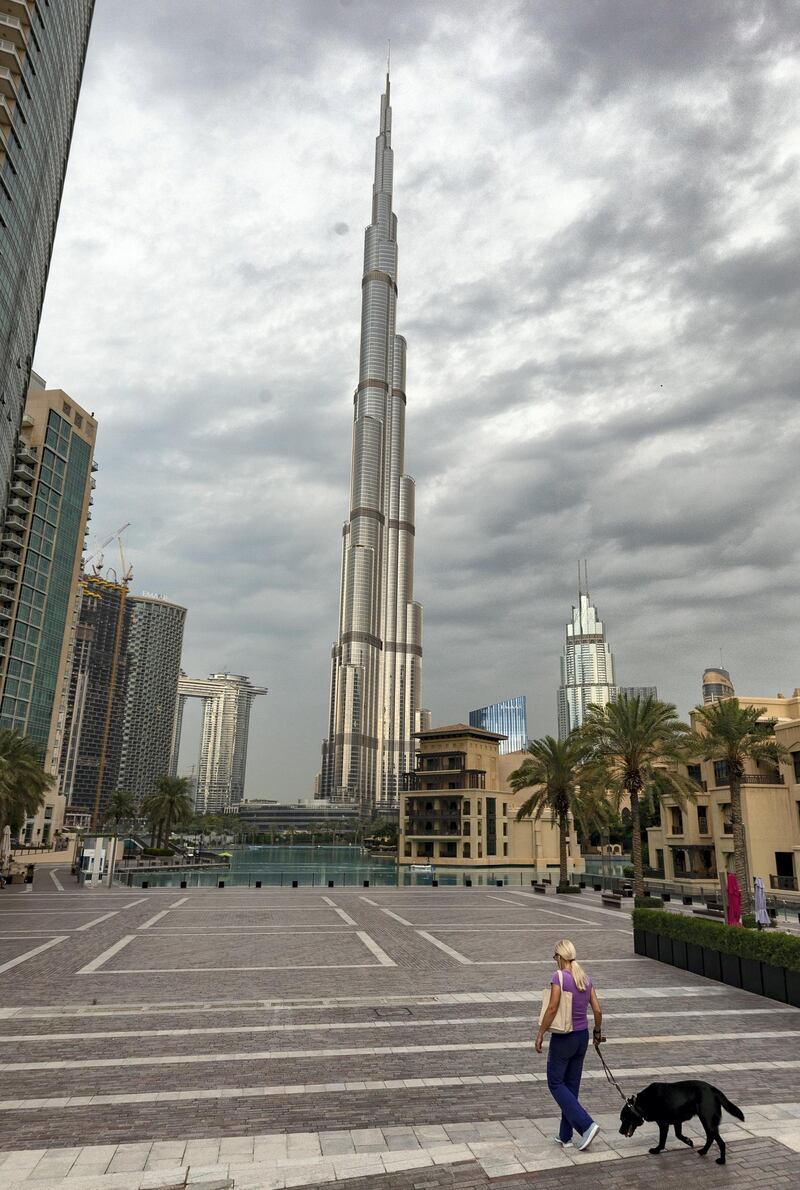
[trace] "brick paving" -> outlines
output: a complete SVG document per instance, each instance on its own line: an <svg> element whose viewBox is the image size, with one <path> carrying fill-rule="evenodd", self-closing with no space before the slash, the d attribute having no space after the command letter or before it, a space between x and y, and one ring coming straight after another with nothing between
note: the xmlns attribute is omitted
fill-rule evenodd
<svg viewBox="0 0 800 1190"><path fill-rule="evenodd" d="M208 1174L229 1186L335 1185L409 1187L509 1185L582 1186L586 1174L545 1142L555 1107L544 1082L545 1061L530 1046L540 991L550 978L554 941L572 937L603 1001L609 1039L605 1056L627 1089L636 1090L657 1078L706 1077L742 1106L755 1137L726 1118L730 1164L724 1169L685 1150L646 1159L612 1127L620 1102L590 1052L582 1099L604 1128L591 1150L593 1185L705 1185L745 1185L766 1167L775 1186L800 1175L800 1012L633 954L629 913L603 908L597 895L534 897L520 889L232 889L77 890L62 874L63 894L42 869L32 891L14 886L0 893L0 1073L0 1156L2 1185L68 1185L80 1190L140 1187L178 1174L178 1153L218 1152ZM285 1135L319 1147L318 1181L299 1182L311 1169L223 1165L223 1146L261 1145L265 1153ZM443 1129L438 1161L422 1128ZM354 1129L381 1135L359 1150ZM333 1181L350 1153L355 1163L344 1180Z"/></svg>

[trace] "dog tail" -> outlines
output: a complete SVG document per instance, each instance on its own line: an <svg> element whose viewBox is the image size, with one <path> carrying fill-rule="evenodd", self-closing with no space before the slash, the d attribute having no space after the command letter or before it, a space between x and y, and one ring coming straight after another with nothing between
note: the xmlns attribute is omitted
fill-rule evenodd
<svg viewBox="0 0 800 1190"><path fill-rule="evenodd" d="M732 1115L742 1121L746 1120L744 1114L740 1108L729 1100L721 1091L718 1091L720 1101L722 1106Z"/></svg>

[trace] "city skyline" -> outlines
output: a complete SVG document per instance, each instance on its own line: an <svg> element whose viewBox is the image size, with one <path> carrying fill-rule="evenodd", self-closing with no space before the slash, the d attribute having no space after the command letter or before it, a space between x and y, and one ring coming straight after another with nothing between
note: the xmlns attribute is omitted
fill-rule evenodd
<svg viewBox="0 0 800 1190"><path fill-rule="evenodd" d="M263 732L250 745L252 795L309 796L329 690L320 668L336 619L335 574L350 443L340 395L351 389L359 326L352 265L364 223L363 194L385 38L392 36L396 147L403 164L403 327L413 345L408 385L415 398L406 447L420 491L416 586L426 605L426 700L437 722L455 721L491 688L527 690L531 731L555 730L552 677L574 557L587 556L624 661L625 681L653 681L683 714L699 700L696 663L723 654L742 689L794 688L792 635L797 566L795 494L788 484L800 434L794 399L795 182L789 146L798 104L789 66L798 43L798 13L786 4L769 5L748 24L723 8L635 5L642 19L630 20L630 4L480 8L467 4L288 5L281 25L246 0L228 17L226 54L213 41L215 5L107 2L97 10L37 352L37 370L54 378L101 422L95 530L102 534L131 519L127 545L138 575L192 610L183 667L196 674L218 657L233 670L269 675L272 694ZM767 417L781 432L769 440L754 431ZM212 83L210 115L196 100Z"/></svg>

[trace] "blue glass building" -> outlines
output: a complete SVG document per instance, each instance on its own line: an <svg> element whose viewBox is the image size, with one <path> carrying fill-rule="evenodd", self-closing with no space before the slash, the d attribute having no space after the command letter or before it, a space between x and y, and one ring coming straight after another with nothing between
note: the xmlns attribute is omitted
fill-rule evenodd
<svg viewBox="0 0 800 1190"><path fill-rule="evenodd" d="M524 750L528 743L526 696L520 695L469 712L469 726L503 734L508 737L505 741L501 741L499 750L501 754Z"/></svg>
<svg viewBox="0 0 800 1190"><path fill-rule="evenodd" d="M6 501L31 370L62 193L95 0L69 0L63 3L33 3L29 0L5 0L0 7L0 505Z"/></svg>

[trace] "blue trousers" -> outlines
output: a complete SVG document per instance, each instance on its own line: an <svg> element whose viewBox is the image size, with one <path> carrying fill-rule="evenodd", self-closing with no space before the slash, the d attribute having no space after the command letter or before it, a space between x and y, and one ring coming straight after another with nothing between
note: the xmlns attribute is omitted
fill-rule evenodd
<svg viewBox="0 0 800 1190"><path fill-rule="evenodd" d="M566 1143L572 1139L573 1130L583 1134L594 1122L578 1101L584 1058L588 1048L589 1034L587 1030L565 1034L551 1033L547 1062L547 1076L548 1086L562 1113L559 1134L561 1141Z"/></svg>

